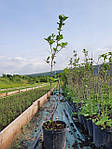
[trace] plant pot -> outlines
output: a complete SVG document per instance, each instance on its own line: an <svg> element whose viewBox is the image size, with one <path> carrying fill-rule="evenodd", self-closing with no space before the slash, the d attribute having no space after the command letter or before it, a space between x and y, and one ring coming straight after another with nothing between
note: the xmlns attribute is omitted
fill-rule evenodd
<svg viewBox="0 0 112 149"><path fill-rule="evenodd" d="M92 120L88 120L90 119L86 120L87 124L87 127L89 135L92 139L93 135L93 125Z"/></svg>
<svg viewBox="0 0 112 149"><path fill-rule="evenodd" d="M106 129L107 130L102 130L100 126L96 126L93 122L93 142L94 142L96 147L104 146L106 149L111 149L112 147L112 131L110 131Z"/></svg>
<svg viewBox="0 0 112 149"><path fill-rule="evenodd" d="M88 131L87 122L86 116L85 118L84 115L82 121L83 119L83 125L86 131Z"/></svg>
<svg viewBox="0 0 112 149"><path fill-rule="evenodd" d="M66 135L65 137L66 133L66 126L65 122L61 121L54 121L52 122L57 123L65 126L64 127L63 129L55 129L53 130L45 129L44 125L47 123L48 123L48 121L44 123L42 127L43 128L43 132L44 144L44 148L47 149L65 149L66 141Z"/></svg>
<svg viewBox="0 0 112 149"><path fill-rule="evenodd" d="M78 113L78 109L75 103L73 103L73 106L76 113Z"/></svg>
<svg viewBox="0 0 112 149"><path fill-rule="evenodd" d="M78 119L80 124L84 125L83 120L84 116L83 115L79 115L78 113Z"/></svg>

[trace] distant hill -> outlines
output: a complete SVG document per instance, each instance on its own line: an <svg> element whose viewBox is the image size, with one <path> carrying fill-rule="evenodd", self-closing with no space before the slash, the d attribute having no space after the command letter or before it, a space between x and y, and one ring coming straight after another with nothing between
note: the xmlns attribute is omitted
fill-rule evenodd
<svg viewBox="0 0 112 149"><path fill-rule="evenodd" d="M50 74L50 72L44 72L46 73L40 73L30 74L27 76L49 76ZM57 71L53 71L53 75L60 73L63 73L65 71L63 70L55 70Z"/></svg>
<svg viewBox="0 0 112 149"><path fill-rule="evenodd" d="M50 74L50 72L46 72L42 73L29 74L26 76L49 76ZM94 67L94 74L97 75L98 74L98 70L101 66L101 64L97 65L92 66ZM60 73L64 73L64 70L55 70L57 71L53 71L53 75Z"/></svg>

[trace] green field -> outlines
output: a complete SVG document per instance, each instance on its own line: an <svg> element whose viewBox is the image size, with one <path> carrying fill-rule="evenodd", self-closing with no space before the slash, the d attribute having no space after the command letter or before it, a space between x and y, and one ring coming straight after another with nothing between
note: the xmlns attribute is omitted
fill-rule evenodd
<svg viewBox="0 0 112 149"><path fill-rule="evenodd" d="M17 87L15 87L3 89L0 90L0 93L4 93L13 91L18 90L24 89L28 88L35 87L42 85L48 85L50 83L46 83L42 82L41 83L37 83L30 85L32 84L27 84L23 86Z"/></svg>
<svg viewBox="0 0 112 149"><path fill-rule="evenodd" d="M12 96L8 96L4 98L1 98L0 101L0 132L3 129L9 124L18 116L24 111L36 100L50 90L54 85L54 83L51 87L48 85L44 87L39 88L25 92L24 92L17 94L16 94Z"/></svg>
<svg viewBox="0 0 112 149"><path fill-rule="evenodd" d="M0 89L8 89L13 88L24 87L28 87L35 86L42 83L47 83L48 81L48 77L46 76L27 76L23 75L25 76L19 75L11 75L7 74L9 75L4 75L1 77L0 78Z"/></svg>

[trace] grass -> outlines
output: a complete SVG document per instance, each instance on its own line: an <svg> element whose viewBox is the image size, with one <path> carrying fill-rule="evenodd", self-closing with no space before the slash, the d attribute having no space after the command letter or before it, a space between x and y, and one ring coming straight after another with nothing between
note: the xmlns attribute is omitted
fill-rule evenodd
<svg viewBox="0 0 112 149"><path fill-rule="evenodd" d="M0 92L0 93L4 93L13 91L22 89L34 87L44 84L48 85L48 83L40 82L42 83L29 84L20 84L22 85L18 84L17 83L16 88L14 84L12 86L8 85L5 85L3 90L3 87ZM0 85L1 87L1 83Z"/></svg>
<svg viewBox="0 0 112 149"><path fill-rule="evenodd" d="M21 92L21 93L10 96L4 97L6 98L1 98L0 101L0 132L3 129L15 119L24 111L35 101L50 90L55 84L52 84L51 88L49 85L39 88L25 92Z"/></svg>

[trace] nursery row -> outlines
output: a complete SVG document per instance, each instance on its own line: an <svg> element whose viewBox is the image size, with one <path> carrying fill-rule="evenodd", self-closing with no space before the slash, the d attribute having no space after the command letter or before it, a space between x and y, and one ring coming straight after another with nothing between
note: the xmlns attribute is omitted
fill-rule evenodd
<svg viewBox="0 0 112 149"><path fill-rule="evenodd" d="M97 126L101 132L97 130L96 132L100 132L102 136L109 138L107 140L104 138L99 136L100 139L98 143L96 143L97 146L104 145L105 145L105 143L109 144L112 140L112 133L109 131L112 131L112 52L110 52L103 54L99 56L98 63L100 65L94 66L94 59L88 56L88 52L84 48L83 52L85 57L83 63L80 63L80 60L76 52L74 50L74 55L72 59L71 57L69 68L65 69L64 86L64 90L67 97L69 99L74 103L77 108L76 111L81 120L82 117L87 120L91 120L91 123L94 123L94 129L95 131ZM106 132L110 135L107 137L104 132ZM96 134L94 133L93 137Z"/></svg>
<svg viewBox="0 0 112 149"><path fill-rule="evenodd" d="M8 89L7 93L5 89L4 93L2 93L1 92L0 97L3 98L10 95L16 94L22 92L24 92L34 89L48 85L46 84L41 84L39 87L39 85L34 87L26 88L21 88L17 90L18 89L15 90L14 88L11 92L11 90L9 91Z"/></svg>
<svg viewBox="0 0 112 149"><path fill-rule="evenodd" d="M35 83L35 84L23 86L19 87L9 88L4 89L0 89L0 94L10 92L15 91L19 90L17 91L24 89L36 87L41 85L48 84L46 83Z"/></svg>
<svg viewBox="0 0 112 149"><path fill-rule="evenodd" d="M24 111L36 100L47 92L51 87L50 86L47 86L43 87L32 90L13 95L14 96L9 96L3 99L1 97L0 102L0 132L3 129L9 124L18 116Z"/></svg>

